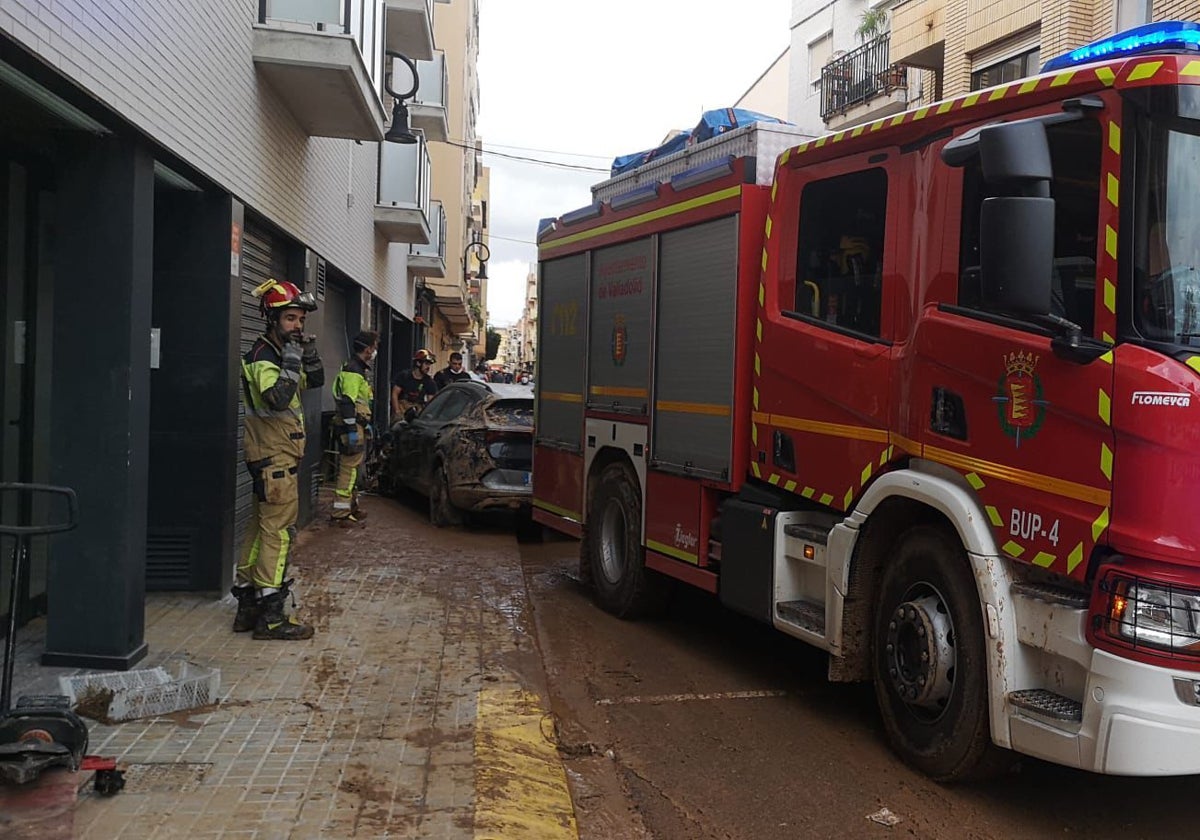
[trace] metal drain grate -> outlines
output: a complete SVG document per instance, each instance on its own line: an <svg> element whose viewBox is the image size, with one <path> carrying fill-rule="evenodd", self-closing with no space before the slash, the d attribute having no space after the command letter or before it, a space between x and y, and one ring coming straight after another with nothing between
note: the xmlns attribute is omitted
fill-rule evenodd
<svg viewBox="0 0 1200 840"><path fill-rule="evenodd" d="M125 769L125 792L130 793L186 793L198 790L213 767L213 763L131 763Z"/></svg>

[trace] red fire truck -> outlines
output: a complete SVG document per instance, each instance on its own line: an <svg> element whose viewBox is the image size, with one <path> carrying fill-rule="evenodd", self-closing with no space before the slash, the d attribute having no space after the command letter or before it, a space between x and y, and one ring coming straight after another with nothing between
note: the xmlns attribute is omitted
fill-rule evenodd
<svg viewBox="0 0 1200 840"><path fill-rule="evenodd" d="M1038 75L814 139L785 138L788 128L760 125L735 130L597 185L592 204L545 225L539 235L541 307L533 493L537 521L582 540L581 567L603 609L628 617L652 612L673 581L708 589L725 605L828 651L831 680L873 680L888 740L903 759L939 780L978 777L1004 762L1008 750L1106 774L1160 775L1200 773L1200 272L1200 24L1170 23L1135 29L1054 60Z"/></svg>

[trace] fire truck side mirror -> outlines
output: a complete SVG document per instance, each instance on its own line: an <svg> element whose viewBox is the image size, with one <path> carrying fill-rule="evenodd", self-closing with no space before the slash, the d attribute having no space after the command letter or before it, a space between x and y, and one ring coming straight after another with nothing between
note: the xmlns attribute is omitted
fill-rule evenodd
<svg viewBox="0 0 1200 840"><path fill-rule="evenodd" d="M986 181L993 184L1020 186L1043 186L1047 188L1053 173L1044 123L1040 120L1025 120L1011 123L1004 123L983 128L979 133L979 149L982 172Z"/></svg>
<svg viewBox="0 0 1200 840"><path fill-rule="evenodd" d="M983 200L981 212L980 245L980 272L982 302L988 309L1024 316L1047 316L1051 310L1052 273L1053 267L1055 202L1051 198L1035 196L1001 196Z"/></svg>

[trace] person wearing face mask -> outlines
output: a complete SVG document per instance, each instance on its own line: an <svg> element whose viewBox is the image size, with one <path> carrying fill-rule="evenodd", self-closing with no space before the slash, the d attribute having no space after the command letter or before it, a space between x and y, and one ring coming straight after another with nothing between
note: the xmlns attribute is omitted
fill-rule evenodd
<svg viewBox="0 0 1200 840"><path fill-rule="evenodd" d="M459 352L454 352L450 354L448 366L437 373L434 378L439 390L443 389L454 382L472 379L470 373L463 368L463 355Z"/></svg>
<svg viewBox="0 0 1200 840"><path fill-rule="evenodd" d="M335 380L332 390L337 408L334 422L339 424L338 434L340 455L332 517L339 526L349 527L357 524L366 514L359 509L356 487L359 469L363 461L368 436L371 432L371 406L374 394L369 379L369 370L378 350L378 332L361 330L355 337L353 343L354 354L343 366Z"/></svg>
<svg viewBox="0 0 1200 840"><path fill-rule="evenodd" d="M313 637L313 627L285 614L285 605L291 582L286 576L292 547L295 540L298 511L298 468L305 449L304 417L299 392L324 384L324 369L314 338L303 333L307 313L317 309L314 298L291 283L270 279L254 290L267 327L241 361L244 406L244 453L255 496L232 592L239 603L233 626L234 632L253 631L253 639L301 640Z"/></svg>

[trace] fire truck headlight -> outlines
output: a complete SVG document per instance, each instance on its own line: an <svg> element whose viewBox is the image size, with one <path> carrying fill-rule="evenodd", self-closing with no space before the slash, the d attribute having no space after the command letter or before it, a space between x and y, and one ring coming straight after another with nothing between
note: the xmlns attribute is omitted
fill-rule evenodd
<svg viewBox="0 0 1200 840"><path fill-rule="evenodd" d="M1171 651L1200 653L1200 591L1149 581L1143 578L1131 578L1117 574L1107 580L1109 595L1105 631L1108 636L1131 643L1136 647L1148 647Z"/></svg>

